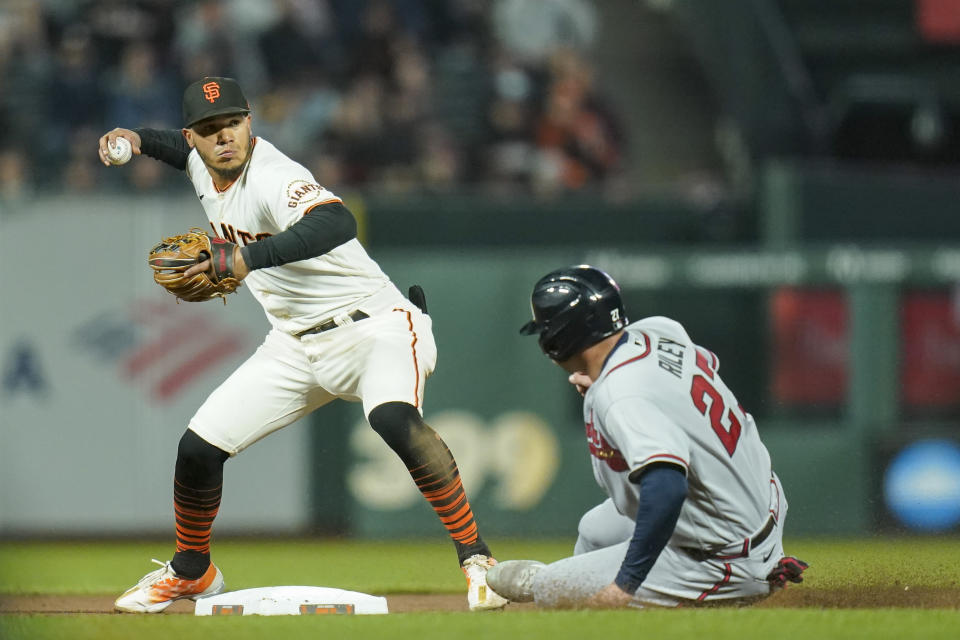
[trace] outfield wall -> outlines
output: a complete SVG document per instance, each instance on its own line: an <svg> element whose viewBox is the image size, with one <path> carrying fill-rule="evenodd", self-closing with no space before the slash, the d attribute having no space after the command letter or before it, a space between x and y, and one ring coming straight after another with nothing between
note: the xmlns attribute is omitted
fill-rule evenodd
<svg viewBox="0 0 960 640"><path fill-rule="evenodd" d="M850 246L791 252L614 251L582 246L563 249L374 249L373 254L402 289L415 282L425 287L439 350L438 368L427 385L425 415L454 451L481 525L489 537L530 534L572 535L581 513L603 497L593 481L583 441L579 402L559 370L539 354L534 341L516 334L528 314L529 288L540 275L558 266L586 261L605 266L620 281L633 316L668 313L685 323L694 338L718 352L725 376L757 418L791 502L790 531L797 533L863 533L876 524L876 445L898 421L896 293L902 285L944 286L960 277L960 254L955 248L864 250ZM131 213L120 199L40 200L0 221L0 535L165 534L172 530L171 482L177 440L196 407L259 343L268 326L261 310L244 291L227 303L177 304L151 281L145 253L159 238L202 222L194 200L138 199ZM443 534L437 522L411 484L401 464L364 424L358 405L337 403L253 447L228 463L218 532L335 532L366 536ZM781 413L766 401L768 335L764 292L773 287L808 283L847 291L851 317L850 385L843 406L808 416Z"/></svg>

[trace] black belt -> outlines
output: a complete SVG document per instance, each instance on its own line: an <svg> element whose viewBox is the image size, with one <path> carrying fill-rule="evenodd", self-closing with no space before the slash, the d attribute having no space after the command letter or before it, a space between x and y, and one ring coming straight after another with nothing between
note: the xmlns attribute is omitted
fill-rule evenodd
<svg viewBox="0 0 960 640"><path fill-rule="evenodd" d="M339 326L335 321L335 319L331 318L313 327L294 334L295 337L299 338L306 335L324 332L335 328ZM351 312L348 317L354 322L369 318L368 314L360 310L356 310Z"/></svg>
<svg viewBox="0 0 960 640"><path fill-rule="evenodd" d="M732 554L724 554L708 550L692 548L683 548L683 551L698 561L717 559L727 560L748 557L750 550L755 548L762 544L769 536L776 525L776 521L772 515L768 519L763 528L752 539L748 538L744 539L742 550Z"/></svg>

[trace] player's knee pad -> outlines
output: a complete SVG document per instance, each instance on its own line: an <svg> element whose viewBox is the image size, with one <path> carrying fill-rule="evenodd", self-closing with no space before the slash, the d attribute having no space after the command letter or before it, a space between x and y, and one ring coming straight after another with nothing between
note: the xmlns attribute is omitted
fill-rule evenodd
<svg viewBox="0 0 960 640"><path fill-rule="evenodd" d="M403 402L396 401L380 404L369 413L368 420L371 426L391 448L397 451L408 446L413 432L427 427L418 411L413 405Z"/></svg>
<svg viewBox="0 0 960 640"><path fill-rule="evenodd" d="M192 487L205 487L214 485L222 482L222 469L225 462L229 457L228 453L204 440L188 428L179 442L176 466L176 477L178 481Z"/></svg>

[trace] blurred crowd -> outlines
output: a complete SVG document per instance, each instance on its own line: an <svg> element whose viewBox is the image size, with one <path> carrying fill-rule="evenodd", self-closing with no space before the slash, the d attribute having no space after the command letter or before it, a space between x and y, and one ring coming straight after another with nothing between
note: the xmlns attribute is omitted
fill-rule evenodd
<svg viewBox="0 0 960 640"><path fill-rule="evenodd" d="M347 188L408 192L480 189L489 193L560 194L603 187L623 172L624 133L596 85L589 54L602 34L593 0L3 0L0 13L0 196L14 197L38 191L89 192L105 188L151 191L182 183L176 172L155 161L141 160L122 171L107 170L96 160L96 139L112 127L179 128L182 87L207 74L238 78L253 108L253 130L308 167L321 183L335 190Z"/></svg>

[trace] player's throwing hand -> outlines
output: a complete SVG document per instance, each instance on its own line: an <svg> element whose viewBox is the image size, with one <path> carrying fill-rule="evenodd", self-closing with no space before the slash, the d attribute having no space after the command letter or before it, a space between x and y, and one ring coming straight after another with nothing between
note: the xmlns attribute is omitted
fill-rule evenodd
<svg viewBox="0 0 960 640"><path fill-rule="evenodd" d="M141 137L135 132L131 130L122 128L115 128L102 136L99 140L98 154L101 161L105 166L114 166L115 163L111 162L109 157L110 149L115 146L117 138L124 138L130 142L133 155L141 155Z"/></svg>

